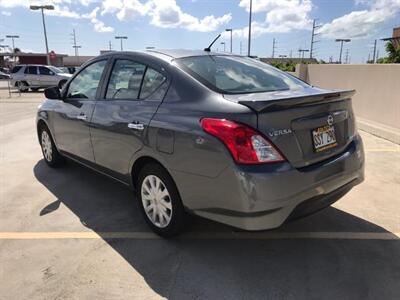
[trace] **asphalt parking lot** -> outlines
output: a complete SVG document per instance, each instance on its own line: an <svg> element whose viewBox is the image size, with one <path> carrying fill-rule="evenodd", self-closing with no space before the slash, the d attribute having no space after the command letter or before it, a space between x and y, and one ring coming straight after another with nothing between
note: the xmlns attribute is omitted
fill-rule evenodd
<svg viewBox="0 0 400 300"><path fill-rule="evenodd" d="M333 206L311 216L292 222L277 230L252 233L237 231L231 228L198 218L194 219L186 234L175 240L163 240L150 232L138 210L133 194L120 184L72 163L56 170L48 168L43 161L35 133L35 110L43 98L43 93L13 94L11 99L3 89L0 93L0 299L156 299L160 298L179 299L400 299L400 146L366 133L362 131L366 152L366 180Z"/></svg>

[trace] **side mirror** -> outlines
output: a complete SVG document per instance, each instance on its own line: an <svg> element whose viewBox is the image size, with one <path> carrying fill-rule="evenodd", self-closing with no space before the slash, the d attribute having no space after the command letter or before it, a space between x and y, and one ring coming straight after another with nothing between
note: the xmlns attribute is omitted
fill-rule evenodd
<svg viewBox="0 0 400 300"><path fill-rule="evenodd" d="M61 100L61 95L60 91L58 87L51 87L46 89L45 88L44 94L47 99L52 99Z"/></svg>

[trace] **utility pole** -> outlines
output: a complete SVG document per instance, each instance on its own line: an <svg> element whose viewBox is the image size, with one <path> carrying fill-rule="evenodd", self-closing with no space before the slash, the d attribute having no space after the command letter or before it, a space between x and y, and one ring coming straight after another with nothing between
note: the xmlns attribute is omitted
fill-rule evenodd
<svg viewBox="0 0 400 300"><path fill-rule="evenodd" d="M368 58L367 63L371 62L370 61L370 53L368 53Z"/></svg>
<svg viewBox="0 0 400 300"><path fill-rule="evenodd" d="M337 39L334 41L342 43L341 44L340 49L339 62L341 65L342 61L342 57L343 43L345 42L349 42L352 40L350 39Z"/></svg>
<svg viewBox="0 0 400 300"><path fill-rule="evenodd" d="M313 20L313 25L311 38L310 53L310 59L314 58L313 57L314 51L314 44L318 42L320 42L315 40L315 36L316 36L320 33L316 33L315 30L320 27L322 26L320 25L316 25L317 18Z"/></svg>
<svg viewBox="0 0 400 300"><path fill-rule="evenodd" d="M73 47L75 50L75 55L77 58L78 54L78 49L83 47L79 45L77 45L76 38L76 33L74 28L73 30L73 34L72 32L73 40Z"/></svg>
<svg viewBox="0 0 400 300"><path fill-rule="evenodd" d="M109 42L109 49L111 52L112 49L112 45L110 40Z"/></svg>
<svg viewBox="0 0 400 300"><path fill-rule="evenodd" d="M373 62L375 65L376 59L377 44L377 39L375 39L374 43L373 58Z"/></svg>
<svg viewBox="0 0 400 300"><path fill-rule="evenodd" d="M349 62L349 49L346 49L345 64L348 64Z"/></svg>
<svg viewBox="0 0 400 300"><path fill-rule="evenodd" d="M45 42L46 50L46 55L47 65L50 65L49 51L48 44L47 36L46 27L45 23L44 10L54 10L54 6L52 5L43 5L39 6L35 5L31 5L30 8L32 10L41 10L43 27L44 31Z"/></svg>
<svg viewBox="0 0 400 300"><path fill-rule="evenodd" d="M275 54L276 44L276 40L277 39L273 38L272 51L272 58L274 58Z"/></svg>
<svg viewBox="0 0 400 300"><path fill-rule="evenodd" d="M120 41L120 48L122 52L123 50L123 41L124 39L128 39L128 37L126 36L115 36L115 39L119 39Z"/></svg>
<svg viewBox="0 0 400 300"><path fill-rule="evenodd" d="M251 56L251 30L252 14L252 0L250 0L249 15L249 24L248 41L248 56Z"/></svg>
<svg viewBox="0 0 400 300"><path fill-rule="evenodd" d="M14 39L19 38L19 35L6 35L6 38L11 38L12 42L12 50L14 53L15 46Z"/></svg>

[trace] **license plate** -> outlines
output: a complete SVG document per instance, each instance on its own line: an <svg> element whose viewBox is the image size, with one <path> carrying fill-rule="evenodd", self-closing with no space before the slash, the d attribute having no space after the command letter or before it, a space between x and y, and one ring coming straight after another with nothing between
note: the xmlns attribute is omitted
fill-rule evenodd
<svg viewBox="0 0 400 300"><path fill-rule="evenodd" d="M337 144L335 134L334 127L329 125L325 125L327 126L320 127L312 131L314 146L315 151L318 152L332 148L336 146L337 146Z"/></svg>

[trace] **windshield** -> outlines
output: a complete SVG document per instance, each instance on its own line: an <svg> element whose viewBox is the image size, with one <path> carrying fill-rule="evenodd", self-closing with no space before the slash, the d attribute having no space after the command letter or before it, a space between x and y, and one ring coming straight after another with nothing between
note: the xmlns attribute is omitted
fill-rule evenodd
<svg viewBox="0 0 400 300"><path fill-rule="evenodd" d="M176 60L179 66L195 78L213 90L223 93L235 94L263 92L296 89L306 87L307 84L285 73L274 68L267 64L251 58L234 56L226 56L210 55L208 56L202 56L181 58Z"/></svg>
<svg viewBox="0 0 400 300"><path fill-rule="evenodd" d="M53 71L53 72L57 74L60 73L66 73L64 72L58 68L51 66L47 67Z"/></svg>

